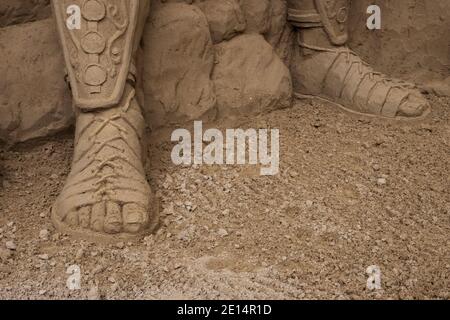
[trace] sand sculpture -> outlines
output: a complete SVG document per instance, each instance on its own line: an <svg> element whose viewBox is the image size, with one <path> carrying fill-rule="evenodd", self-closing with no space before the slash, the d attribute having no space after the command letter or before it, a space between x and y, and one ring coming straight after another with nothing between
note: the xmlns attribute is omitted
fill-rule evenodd
<svg viewBox="0 0 450 320"><path fill-rule="evenodd" d="M115 234L119 238L135 235L148 231L152 221L153 203L152 193L146 180L143 163L145 154L142 145L145 123L135 92L136 74L136 56L144 24L149 8L149 2L140 0L80 1L52 1L65 58L76 114L75 152L71 171L66 184L52 211L53 220L59 228L71 234L100 237L104 234ZM80 29L70 30L66 24L66 10L72 4L81 9L82 24Z"/></svg>
<svg viewBox="0 0 450 320"><path fill-rule="evenodd" d="M53 5L63 50L76 114L75 152L71 172L64 188L52 209L52 218L58 229L73 235L103 239L121 239L139 236L151 231L155 225L155 203L144 173L145 153L142 146L145 124L140 105L136 96L136 57L144 24L149 8L149 0L54 0ZM429 110L429 105L414 86L388 77L375 71L345 45L348 39L347 26L349 4L347 0L288 0L288 19L296 31L297 44L292 69L295 93L299 97L317 97L352 112L390 118L414 118L424 116ZM72 30L66 25L67 7L75 5L81 9L81 28Z"/></svg>
<svg viewBox="0 0 450 320"><path fill-rule="evenodd" d="M426 114L429 109L427 102L413 85L388 77L375 71L368 65L355 53L346 46L348 39L347 25L349 6L349 0L289 0L288 5L288 18L297 29L298 51L294 56L293 70L294 88L298 96L309 95L319 97L350 111L366 114L391 118L400 117L418 117Z"/></svg>

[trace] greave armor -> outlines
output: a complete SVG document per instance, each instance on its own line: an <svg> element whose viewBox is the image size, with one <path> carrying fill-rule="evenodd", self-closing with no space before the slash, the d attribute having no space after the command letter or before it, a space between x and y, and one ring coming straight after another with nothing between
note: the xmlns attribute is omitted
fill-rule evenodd
<svg viewBox="0 0 450 320"><path fill-rule="evenodd" d="M136 68L134 62L148 8L148 0L53 0L52 4L57 23L57 27L62 46L75 106L84 111L109 108L118 104L122 97L127 79L135 79ZM73 26L68 25L68 18L80 20Z"/></svg>
<svg viewBox="0 0 450 320"><path fill-rule="evenodd" d="M328 36L330 41L334 45L342 45L346 43L348 39L347 22L349 9L348 0L288 0L288 20L296 27L305 29L306 28L323 28Z"/></svg>

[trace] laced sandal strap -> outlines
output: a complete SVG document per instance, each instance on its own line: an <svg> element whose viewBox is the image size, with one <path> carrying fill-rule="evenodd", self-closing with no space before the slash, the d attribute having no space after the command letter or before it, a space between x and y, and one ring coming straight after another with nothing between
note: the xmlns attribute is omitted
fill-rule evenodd
<svg viewBox="0 0 450 320"><path fill-rule="evenodd" d="M352 58L357 58L351 62L353 64L357 64L359 74L363 76L369 76L372 80L376 76L380 77L380 80L383 84L395 87L396 88L412 89L416 89L418 87L416 85L400 80L394 80L379 72L374 71L370 66L370 64L361 59L359 55L349 48L344 46L337 48L329 48L323 47L307 44L300 40L298 36L298 43L300 47L314 51L334 53L338 55L345 55L346 61L349 65Z"/></svg>

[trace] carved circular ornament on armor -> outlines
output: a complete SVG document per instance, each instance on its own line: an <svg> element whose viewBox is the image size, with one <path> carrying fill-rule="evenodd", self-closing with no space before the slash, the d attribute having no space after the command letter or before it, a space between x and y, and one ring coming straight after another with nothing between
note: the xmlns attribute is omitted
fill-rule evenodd
<svg viewBox="0 0 450 320"><path fill-rule="evenodd" d="M82 14L85 19L89 21L101 21L106 15L106 9L104 3L98 0L86 0L83 5L82 10Z"/></svg>
<svg viewBox="0 0 450 320"><path fill-rule="evenodd" d="M95 64L91 64L86 67L84 75L84 81L87 85L94 86L99 86L106 82L107 78L107 73L105 69L101 65Z"/></svg>
<svg viewBox="0 0 450 320"><path fill-rule="evenodd" d="M102 35L95 31L91 31L91 32L86 33L81 40L81 46L84 51L89 54L100 54L105 50L106 46L106 41Z"/></svg>
<svg viewBox="0 0 450 320"><path fill-rule="evenodd" d="M132 57L134 53L135 35L139 23L143 24L145 20L139 21L139 9L141 5L141 0L53 0L52 4L56 15L58 30L64 47L64 58L66 62L75 105L86 110L104 108L119 104L126 82ZM69 4L78 7L78 13L81 27L74 31L67 27L67 5Z"/></svg>
<svg viewBox="0 0 450 320"><path fill-rule="evenodd" d="M341 7L343 8L340 8L337 14L336 19L338 22L342 24L346 22L348 18L348 11L346 7Z"/></svg>
<svg viewBox="0 0 450 320"><path fill-rule="evenodd" d="M329 19L335 19L338 23L342 24L346 22L348 18L349 13L346 4L346 0L343 1L327 1L326 4L326 8L328 15Z"/></svg>

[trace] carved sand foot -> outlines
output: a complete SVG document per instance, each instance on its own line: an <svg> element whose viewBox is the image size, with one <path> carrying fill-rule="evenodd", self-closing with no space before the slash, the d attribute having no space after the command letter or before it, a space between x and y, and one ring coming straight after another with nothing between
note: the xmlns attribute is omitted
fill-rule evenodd
<svg viewBox="0 0 450 320"><path fill-rule="evenodd" d="M52 218L57 228L62 232L82 238L105 240L116 240L133 238L150 232L155 223L152 192L146 179L143 164L143 152L141 146L141 140L145 129L144 122L140 109L134 98L134 90L130 87L126 90L124 101L117 107L103 111L84 113L78 114L74 157L72 169L65 186L52 209Z"/></svg>
<svg viewBox="0 0 450 320"><path fill-rule="evenodd" d="M429 103L414 85L391 78L375 71L356 54L347 48L343 47L334 49L321 48L300 44L303 47L314 52L311 56L299 57L295 73L299 74L297 82L298 83L296 92L298 97L313 96L320 98L353 113L363 114L396 119L406 118L411 119L423 117L429 113L430 109Z"/></svg>

